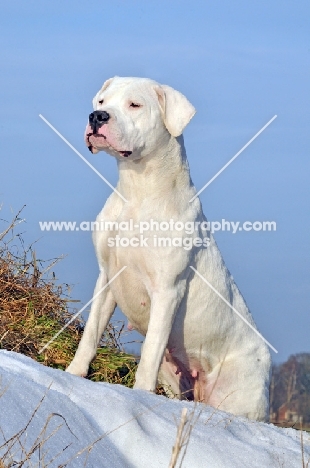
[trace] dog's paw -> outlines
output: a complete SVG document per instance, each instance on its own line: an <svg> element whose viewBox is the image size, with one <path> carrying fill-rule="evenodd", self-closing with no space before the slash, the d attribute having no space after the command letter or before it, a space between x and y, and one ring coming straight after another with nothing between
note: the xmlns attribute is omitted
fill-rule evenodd
<svg viewBox="0 0 310 468"><path fill-rule="evenodd" d="M74 361L72 361L70 365L65 369L65 371L71 374L82 377L86 377L88 372L88 367L86 370L84 366L84 368L79 364L74 363Z"/></svg>
<svg viewBox="0 0 310 468"><path fill-rule="evenodd" d="M151 393L155 393L156 389L152 387L154 386L148 385L144 382L138 382L136 381L133 387L134 389L143 390Z"/></svg>

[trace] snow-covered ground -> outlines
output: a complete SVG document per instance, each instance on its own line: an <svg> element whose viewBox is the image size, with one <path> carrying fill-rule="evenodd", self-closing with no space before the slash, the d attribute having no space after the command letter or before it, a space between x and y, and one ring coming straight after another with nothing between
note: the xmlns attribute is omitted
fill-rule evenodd
<svg viewBox="0 0 310 468"><path fill-rule="evenodd" d="M0 444L25 427L39 403L44 398L26 430L19 439L28 451L38 440L48 439L40 450L47 467L56 468L70 460L67 467L122 468L168 468L182 409L187 406L189 415L195 407L193 403L181 402L116 385L96 383L45 367L22 355L2 350L0 356ZM302 467L300 432L293 429L281 429L271 425L238 418L204 405L197 405L195 412L202 411L192 431L182 467L186 468L273 468L277 467L288 468ZM310 456L310 436L304 432L306 462ZM17 442L10 451L16 461L20 455L20 446ZM38 449L33 456L31 466L35 466L39 453ZM0 451L1 456L7 449L3 446ZM49 464L50 460L58 454L57 458Z"/></svg>

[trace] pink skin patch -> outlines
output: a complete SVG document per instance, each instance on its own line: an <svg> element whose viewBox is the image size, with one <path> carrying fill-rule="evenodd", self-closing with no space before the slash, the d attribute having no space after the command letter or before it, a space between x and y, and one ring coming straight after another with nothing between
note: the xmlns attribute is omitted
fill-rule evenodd
<svg viewBox="0 0 310 468"><path fill-rule="evenodd" d="M195 369L194 368L191 372L192 377L196 379L198 376L198 371Z"/></svg>
<svg viewBox="0 0 310 468"><path fill-rule="evenodd" d="M127 328L130 332L131 331L135 329L134 328L133 325L129 322L128 321Z"/></svg>
<svg viewBox="0 0 310 468"><path fill-rule="evenodd" d="M90 125L88 124L85 131L85 141L88 148L94 153L98 152L98 150L110 149L114 150L124 157L128 157L132 152L128 150L118 149L118 143L115 137L112 133L108 124L105 124L100 127L95 135L94 134L92 129Z"/></svg>
<svg viewBox="0 0 310 468"><path fill-rule="evenodd" d="M162 365L165 371L168 372L175 382L175 386L177 386L180 393L188 399L196 401L203 402L216 406L212 403L219 403L213 391L213 386L214 382L209 380L206 375L205 370L203 369L198 361L187 362L186 364L177 357L177 349L172 347L166 349Z"/></svg>

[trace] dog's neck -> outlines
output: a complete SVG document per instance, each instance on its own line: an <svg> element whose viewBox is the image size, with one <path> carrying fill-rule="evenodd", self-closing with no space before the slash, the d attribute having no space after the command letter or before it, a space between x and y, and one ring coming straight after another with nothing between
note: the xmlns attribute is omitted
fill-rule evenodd
<svg viewBox="0 0 310 468"><path fill-rule="evenodd" d="M134 161L126 160L118 161L119 175L119 181L117 187L118 191L128 200L139 203L146 199L154 200L169 199L170 195L175 198L176 190L182 196L192 192L194 188L190 178L188 163L182 135L177 138L171 137L168 145L155 153Z"/></svg>

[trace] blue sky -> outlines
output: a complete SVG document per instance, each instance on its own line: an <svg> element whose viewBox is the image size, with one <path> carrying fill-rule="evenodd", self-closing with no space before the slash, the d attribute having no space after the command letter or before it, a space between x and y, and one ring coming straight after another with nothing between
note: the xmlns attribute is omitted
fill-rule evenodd
<svg viewBox="0 0 310 468"><path fill-rule="evenodd" d="M309 333L310 325L309 295L310 291L309 185L309 85L310 43L309 22L310 6L308 2L226 1L147 1L138 0L78 2L70 1L18 1L1 3L0 36L1 43L0 108L0 137L1 153L0 187L1 217L8 220L25 204L23 232L27 244L38 239L37 256L45 259L67 255L56 269L59 282L74 284L72 296L86 303L91 297L98 269L89 232L41 233L38 221L73 221L94 220L111 191L37 116L41 113L114 185L117 180L116 162L107 154L91 155L84 146L83 135L93 96L105 80L113 75L149 77L174 87L184 93L197 109L197 113L185 132L185 141L193 179L198 190L276 113L278 118L200 196L208 220L255 221L276 220L277 232L217 233L216 238L225 260L245 298L262 333L280 352L272 358L283 362L291 353L310 351Z"/></svg>

